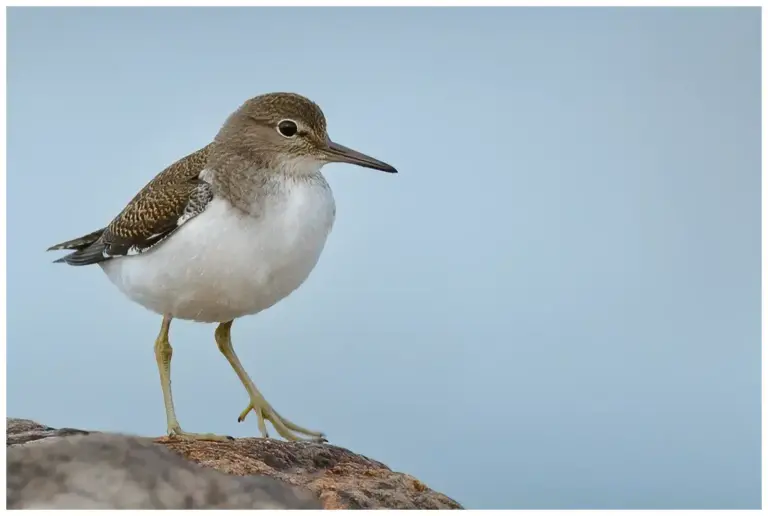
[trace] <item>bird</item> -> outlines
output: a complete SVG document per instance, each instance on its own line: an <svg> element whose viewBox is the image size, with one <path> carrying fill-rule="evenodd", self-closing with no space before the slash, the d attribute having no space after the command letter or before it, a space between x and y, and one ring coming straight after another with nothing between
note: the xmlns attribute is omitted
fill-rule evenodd
<svg viewBox="0 0 768 516"><path fill-rule="evenodd" d="M131 301L163 317L154 347L164 403L168 436L176 439L222 441L232 437L208 433L185 432L177 420L172 395L170 369L173 351L169 337L172 319L217 324L213 336L220 352L224 355L247 392L249 403L237 419L241 422L254 411L261 436L268 439L267 420L284 440L328 442L324 433L299 426L279 414L258 390L234 351L231 336L232 321L267 310L301 286L316 266L337 217L333 193L320 168L329 163L344 163L395 174L395 167L329 139L326 118L317 103L297 93L277 92L258 95L246 101L227 117L211 142L168 166L147 183L107 226L77 238L51 246L47 251L72 251L54 261L72 266L98 265L113 285Z"/></svg>

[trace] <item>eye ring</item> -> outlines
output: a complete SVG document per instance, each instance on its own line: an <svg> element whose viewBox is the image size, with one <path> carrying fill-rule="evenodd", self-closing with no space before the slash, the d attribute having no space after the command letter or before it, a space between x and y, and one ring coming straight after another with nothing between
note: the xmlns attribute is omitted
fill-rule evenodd
<svg viewBox="0 0 768 516"><path fill-rule="evenodd" d="M276 128L279 134L284 137L289 139L297 137L298 132L298 126L296 122L292 120L288 119L283 119L278 123Z"/></svg>

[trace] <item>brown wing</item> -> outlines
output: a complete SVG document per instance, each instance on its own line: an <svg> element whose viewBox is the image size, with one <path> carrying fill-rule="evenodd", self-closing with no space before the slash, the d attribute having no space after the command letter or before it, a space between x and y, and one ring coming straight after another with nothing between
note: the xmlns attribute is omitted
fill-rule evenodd
<svg viewBox="0 0 768 516"><path fill-rule="evenodd" d="M163 241L183 224L205 210L213 195L212 186L198 178L207 160L208 146L178 161L163 171L144 187L123 210L101 233L95 232L75 240L54 246L50 249L77 248L77 251L55 261L77 266L97 263L119 256L128 256L142 253ZM99 236L91 244L85 242L97 235ZM78 248L68 244L80 244Z"/></svg>

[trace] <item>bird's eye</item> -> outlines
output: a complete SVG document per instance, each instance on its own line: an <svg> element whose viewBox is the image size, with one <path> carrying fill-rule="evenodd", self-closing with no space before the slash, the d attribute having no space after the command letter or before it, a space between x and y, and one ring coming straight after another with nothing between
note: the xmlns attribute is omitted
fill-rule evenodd
<svg viewBox="0 0 768 516"><path fill-rule="evenodd" d="M298 128L296 123L294 121L285 119L279 122L277 128L278 132L283 136L287 138L292 138L296 136L298 132Z"/></svg>

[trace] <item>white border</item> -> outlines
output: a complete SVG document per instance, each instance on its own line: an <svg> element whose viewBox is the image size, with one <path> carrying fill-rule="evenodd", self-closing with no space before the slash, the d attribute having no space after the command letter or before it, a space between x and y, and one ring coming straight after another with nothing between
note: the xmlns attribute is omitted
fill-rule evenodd
<svg viewBox="0 0 768 516"><path fill-rule="evenodd" d="M388 6L416 7L423 6L446 7L472 7L503 6L526 7L675 7L718 7L763 6L765 1L743 1L719 2L710 0L698 1L691 0L675 1L654 0L634 1L601 1L581 2L573 0L541 0L537 1L503 0L452 1L440 0L373 0L369 1L347 0L324 1L320 0L287 0L277 1L231 0L212 3L199 0L165 0L154 2L135 0L126 0L110 2L100 1L77 3L49 0L41 1L6 1L5 6L43 6L62 7L66 6L95 7L141 6L154 7L176 6L181 7L215 7L242 6L274 7L291 6L358 6L367 7Z"/></svg>
<svg viewBox="0 0 768 516"><path fill-rule="evenodd" d="M7 275L6 260L7 252L6 224L7 204L6 187L7 183L6 176L7 157L6 152L7 100L6 93L7 78L6 57L6 37L2 37L0 59L2 59L2 72L3 76L2 87L2 111L4 122L1 129L2 135L0 142L0 150L2 157L2 181L0 181L0 197L2 204L0 211L0 238L2 242L2 252L0 252L0 269L2 273L0 280L0 291L2 295L0 299L0 328L3 332L0 336L3 354L2 383L2 402L3 412L7 414L6 399L7 346L6 338L7 332L6 310L7 290L6 279ZM4 466L1 473L3 490L6 491L6 470ZM2 26L6 35L6 9L2 9ZM5 464L5 448L3 448L2 457Z"/></svg>
<svg viewBox="0 0 768 516"><path fill-rule="evenodd" d="M231 6L462 6L561 6L565 7L590 6L637 6L641 7L660 6L664 7L679 6L757 6L764 7L764 1L730 2L698 1L622 1L618 2L598 1L586 2L542 0L534 2L491 0L468 2L436 0L407 1L403 0L382 0L367 2L348 0L325 1L287 0L277 2L245 0L235 1L216 2L216 7ZM0 258L0 269L3 273L0 279L0 290L2 294L0 301L0 321L2 349L6 352L6 245L6 208L7 204L6 179L6 122L1 129L3 138L0 147L2 154L2 181L0 185L0 197L2 204L0 211L0 236L4 244ZM166 0L159 2L149 2L140 0L112 2L97 1L77 4L49 0L33 2L6 2L4 6L86 6L90 7L105 6L212 6L209 2L199 1ZM6 55L6 36L0 40L3 75L2 88L2 111L5 116L7 107L6 86L7 82ZM762 202L762 254L761 261L764 272L768 248L766 241L766 223L768 219L768 211ZM679 514L701 513L705 511L618 511L600 511L600 514L617 514L630 513L634 515L661 512ZM766 361L764 344L766 340L765 322L768 311L764 302L761 307L762 319L762 370L764 376ZM766 473L766 446L763 438L762 453L762 496L764 501L768 481ZM764 37L762 43L762 87L764 92L768 84L766 80L765 58L767 49ZM7 360L2 372L2 407L6 410L6 374ZM765 178L765 152L762 153L762 200L768 193ZM768 291L768 282L763 272L761 286L761 296L764 301ZM559 514L566 511L514 511L519 513L542 514ZM763 406L762 419L763 436L767 434L768 420ZM765 94L762 103L762 119L765 120L766 111ZM762 399L764 404L766 397L766 383L762 381ZM761 29L766 27L766 13L763 8ZM2 10L2 25L6 29L6 9ZM5 490L5 468L1 468L2 484ZM763 150L766 146L766 135L763 129L762 136ZM76 513L79 511L57 511L57 513ZM567 511L571 512L590 513L595 511ZM508 512L504 511L486 511L491 512Z"/></svg>
<svg viewBox="0 0 768 516"><path fill-rule="evenodd" d="M768 312L765 300L768 293L768 283L765 272L768 247L766 243L766 224L768 217L765 202L768 191L766 184L766 158L765 153L767 140L765 128L766 112L766 100L765 89L768 84L766 70L766 55L768 48L764 34L767 18L765 6L761 10L761 89L763 93L761 100L761 146L762 150L761 155L761 345L761 381L762 387L761 408L762 414L761 421L763 439L761 444L762 454L761 474L762 482L761 505L764 512L768 482L766 466L768 455L766 451L766 441L765 437L768 432L768 420L765 405L767 392L765 379L766 369L766 352L765 348L766 338L766 323Z"/></svg>

